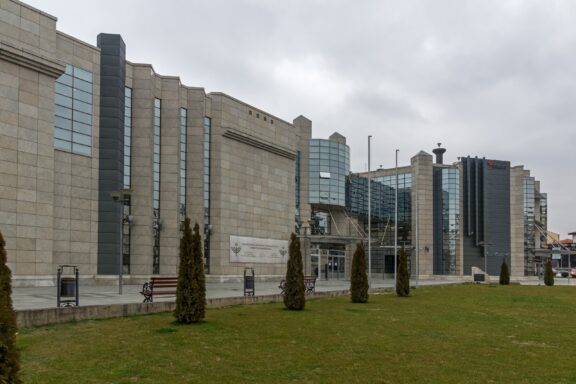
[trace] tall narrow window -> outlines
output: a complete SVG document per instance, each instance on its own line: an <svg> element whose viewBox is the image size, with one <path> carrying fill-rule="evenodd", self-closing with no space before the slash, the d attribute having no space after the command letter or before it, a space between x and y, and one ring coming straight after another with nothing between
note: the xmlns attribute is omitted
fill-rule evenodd
<svg viewBox="0 0 576 384"><path fill-rule="evenodd" d="M186 216L186 158L187 150L186 152L187 140L187 110L184 108L180 108L180 121L179 144L180 159L179 162L179 209L180 221L183 222Z"/></svg>
<svg viewBox="0 0 576 384"><path fill-rule="evenodd" d="M54 146L57 149L87 156L91 156L92 152L93 90L93 77L91 72L78 68L67 64L65 72L56 80L55 87L55 117Z"/></svg>
<svg viewBox="0 0 576 384"><path fill-rule="evenodd" d="M210 273L210 236L211 232L210 219L210 167L211 133L211 119L208 117L204 117L204 138L203 142L204 146L204 170L203 174L204 214L204 233L205 231L204 244L205 268L206 273Z"/></svg>
<svg viewBox="0 0 576 384"><path fill-rule="evenodd" d="M295 162L295 233L300 234L301 221L300 210L300 172L301 152L297 151Z"/></svg>
<svg viewBox="0 0 576 384"><path fill-rule="evenodd" d="M153 197L152 201L153 205L153 233L154 237L153 250L153 274L160 274L160 232L161 228L160 213L160 174L161 152L160 148L161 142L161 100L155 97L154 102L154 112L153 135Z"/></svg>
<svg viewBox="0 0 576 384"><path fill-rule="evenodd" d="M124 137L123 158L124 162L123 169L123 189L131 189L131 138L132 100L132 89L127 87L125 89L124 124ZM123 274L130 274L130 248L131 242L130 235L131 207L131 200L130 196L126 196L123 203L123 218L122 222L123 238Z"/></svg>

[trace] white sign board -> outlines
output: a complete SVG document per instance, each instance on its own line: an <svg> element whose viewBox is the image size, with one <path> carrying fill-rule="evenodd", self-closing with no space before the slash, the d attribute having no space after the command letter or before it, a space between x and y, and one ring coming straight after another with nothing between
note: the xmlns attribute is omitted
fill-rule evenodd
<svg viewBox="0 0 576 384"><path fill-rule="evenodd" d="M288 257L288 241L236 236L230 236L230 262L255 263L286 264Z"/></svg>

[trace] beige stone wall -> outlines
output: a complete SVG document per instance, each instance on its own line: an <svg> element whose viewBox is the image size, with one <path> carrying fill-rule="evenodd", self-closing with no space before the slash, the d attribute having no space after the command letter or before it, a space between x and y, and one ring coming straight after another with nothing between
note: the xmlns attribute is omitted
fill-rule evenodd
<svg viewBox="0 0 576 384"><path fill-rule="evenodd" d="M510 174L510 202L511 234L511 277L515 278L524 276L524 215L524 196L523 183L525 171L522 166L511 167Z"/></svg>
<svg viewBox="0 0 576 384"><path fill-rule="evenodd" d="M91 72L93 76L92 145L92 157L87 157L54 149L54 265L67 264L77 265L81 275L93 275L97 274L98 240L98 211L99 147L100 55L99 49L57 31L56 47L57 45L56 58L62 62Z"/></svg>
<svg viewBox="0 0 576 384"><path fill-rule="evenodd" d="M132 88L132 213L134 220L131 230L131 273L133 277L148 276L152 274L153 258L153 246L152 169L154 98L161 98L161 156L160 193L160 217L162 224L160 235L160 275L173 275L177 273L180 232L179 201L179 148L180 108L187 108L187 126L186 213L193 225L198 222L203 237L203 147L204 117L209 115L209 106L203 89L183 86L177 77L163 76L156 74L150 65L127 63L127 71L126 86Z"/></svg>
<svg viewBox="0 0 576 384"><path fill-rule="evenodd" d="M53 136L54 80L63 72L64 66L55 60L56 20L51 16L41 13L26 5L15 1L1 1L0 6L0 227L7 244L8 264L13 272L16 286L28 284L29 277L39 284L49 284L54 275L53 258L54 235L53 228L54 196L54 159Z"/></svg>
<svg viewBox="0 0 576 384"><path fill-rule="evenodd" d="M434 248L433 234L433 157L422 151L411 159L412 171L412 228L413 238L418 238L416 246L419 250L418 255L418 263L419 275L433 275L433 246ZM426 252L423 249L427 246L430 251ZM415 273L414 269L411 273Z"/></svg>
<svg viewBox="0 0 576 384"><path fill-rule="evenodd" d="M288 240L290 234L294 229L294 156L298 139L293 126L273 116L223 94L214 93L209 95L211 99L212 127L211 221L214 228L211 244L211 274L219 275L228 274L242 274L245 263L229 263L230 235L280 240ZM285 272L285 264L262 264L252 265L258 275L277 275ZM227 132L233 132L244 139L226 137ZM279 154L274 151L281 151L284 155ZM251 141L248 145L245 140Z"/></svg>

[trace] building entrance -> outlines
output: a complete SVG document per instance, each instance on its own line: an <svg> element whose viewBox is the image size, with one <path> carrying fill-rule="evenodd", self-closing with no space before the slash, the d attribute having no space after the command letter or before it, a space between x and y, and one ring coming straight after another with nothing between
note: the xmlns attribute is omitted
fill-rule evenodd
<svg viewBox="0 0 576 384"><path fill-rule="evenodd" d="M313 274L322 280L341 280L346 279L346 254L344 250L324 249L313 248L311 251L311 262Z"/></svg>

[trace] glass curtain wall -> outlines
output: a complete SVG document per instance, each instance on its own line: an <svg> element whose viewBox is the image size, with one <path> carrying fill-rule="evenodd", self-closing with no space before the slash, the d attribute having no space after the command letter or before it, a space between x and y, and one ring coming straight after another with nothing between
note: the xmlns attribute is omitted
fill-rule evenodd
<svg viewBox="0 0 576 384"><path fill-rule="evenodd" d="M309 164L309 169L310 189L309 196L310 204L320 204L340 206L345 206L346 186L346 178L349 173L349 147L345 144L338 143L329 140L315 139L311 139L309 146L310 155Z"/></svg>
<svg viewBox="0 0 576 384"><path fill-rule="evenodd" d="M524 185L524 256L525 276L532 276L536 274L535 253L535 211L534 213L535 205L535 191L534 187L535 181L534 177L524 177L523 187Z"/></svg>
<svg viewBox="0 0 576 384"><path fill-rule="evenodd" d="M55 81L55 121L54 144L55 148L61 150L91 157L92 151L93 94L93 78L92 73L77 67L67 65L64 73Z"/></svg>
<svg viewBox="0 0 576 384"><path fill-rule="evenodd" d="M395 199L396 179L395 175L372 177L371 186L371 224L373 245L372 250L372 273L393 273L394 267L393 255L394 251L395 211ZM399 173L398 178L398 244L408 249L411 245L411 199L412 173ZM368 232L368 181L366 177L357 175L351 175L348 179L347 198L347 208L353 213L359 215L364 225L364 231Z"/></svg>
<svg viewBox="0 0 576 384"><path fill-rule="evenodd" d="M458 269L457 251L459 243L460 205L460 171L456 168L442 168L442 208L441 212L442 218L442 259L443 269L442 274L456 274Z"/></svg>

